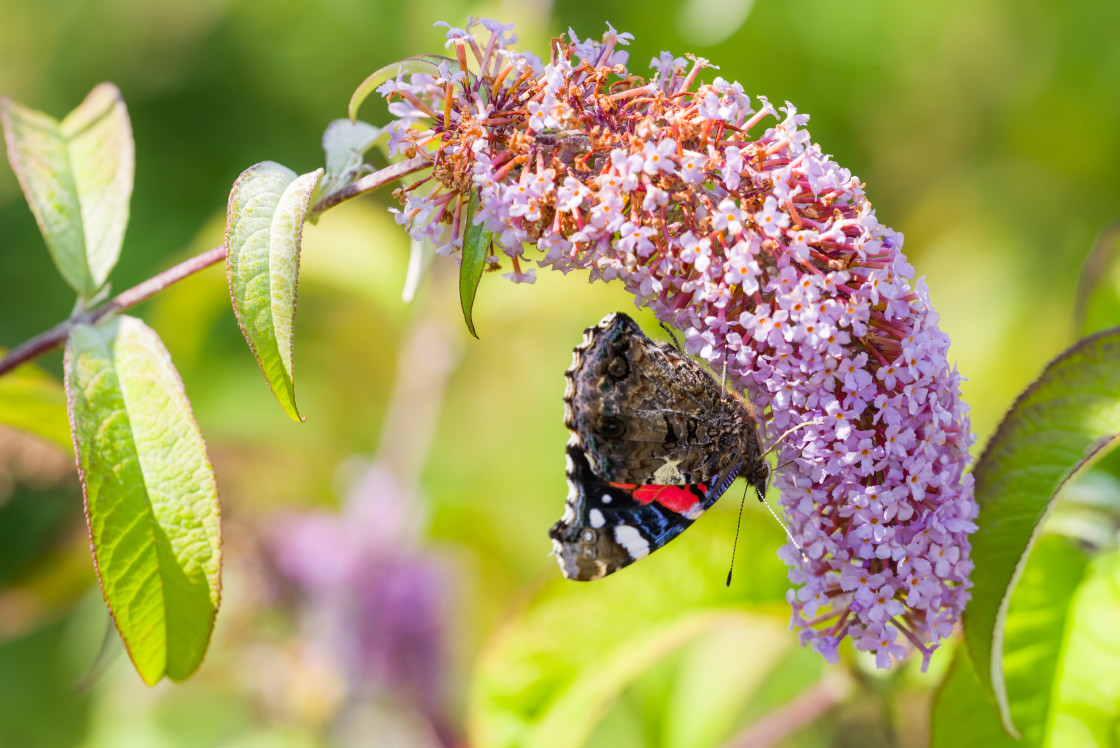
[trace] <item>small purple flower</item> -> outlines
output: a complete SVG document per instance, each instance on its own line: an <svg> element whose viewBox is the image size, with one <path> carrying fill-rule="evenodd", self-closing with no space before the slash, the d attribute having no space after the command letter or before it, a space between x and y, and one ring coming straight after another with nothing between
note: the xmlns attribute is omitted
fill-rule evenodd
<svg viewBox="0 0 1120 748"><path fill-rule="evenodd" d="M677 169L676 163L677 147L675 141L669 137L655 144L651 142L646 142L643 148L642 156L644 161L642 168L645 173L652 176L663 174L671 175L675 173Z"/></svg>
<svg viewBox="0 0 1120 748"><path fill-rule="evenodd" d="M657 77L648 84L624 70L627 36L610 29L600 42L570 37L554 40L548 62L506 48L503 37L480 42L471 25L448 33L451 45L478 51L478 79L447 84L452 75L399 77L384 93L403 112L393 142L398 153L431 153L433 158L431 189L400 192L405 204L398 217L413 235L457 251L455 239L439 241L435 234L464 229L453 221L475 189L481 202L478 215L514 264L513 280L524 280L532 246L544 252L540 264L560 270L589 269L592 279L622 281L638 301L684 332L685 347L746 390L771 439L798 426L780 445L775 480L795 540L779 554L790 567L792 620L803 642L834 662L845 638L887 668L911 647L922 651L923 666L959 617L969 596L969 541L977 510L966 468L973 439L957 373L947 362L949 339L938 329L928 290L901 252L902 235L879 223L860 181L822 152L805 128L809 118L788 103L779 110L761 95L753 103L736 81L699 82L704 59L685 61L665 53L651 62Z"/></svg>
<svg viewBox="0 0 1120 748"><path fill-rule="evenodd" d="M706 179L704 171L707 159L705 155L692 151L685 150L680 165L680 174L683 179L690 184L697 185L703 183Z"/></svg>

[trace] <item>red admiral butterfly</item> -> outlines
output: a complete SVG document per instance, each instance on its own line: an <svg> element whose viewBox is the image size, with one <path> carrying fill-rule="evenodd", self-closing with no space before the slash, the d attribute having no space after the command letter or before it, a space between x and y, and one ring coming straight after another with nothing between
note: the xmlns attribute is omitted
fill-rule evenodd
<svg viewBox="0 0 1120 748"><path fill-rule="evenodd" d="M566 450L569 492L562 518L549 531L561 570L568 579L586 581L601 578L651 553L675 538L716 501L740 474L764 497L770 471L763 454L752 406L736 393L726 390L708 371L677 348L650 340L627 314L608 314L596 327L588 328L565 375L565 423L571 434Z"/></svg>

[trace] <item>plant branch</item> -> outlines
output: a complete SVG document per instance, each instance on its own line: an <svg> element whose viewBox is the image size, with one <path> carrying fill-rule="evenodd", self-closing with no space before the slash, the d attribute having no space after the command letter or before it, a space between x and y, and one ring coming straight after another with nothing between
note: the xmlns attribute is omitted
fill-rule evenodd
<svg viewBox="0 0 1120 748"><path fill-rule="evenodd" d="M0 376L61 346L75 325L82 324L93 324L110 314L131 308L173 284L226 258L227 250L223 244L187 260L123 292L104 304L84 313L77 314L17 346L0 359ZM376 189L409 174L431 165L430 157L418 156L407 161L399 162L361 178L325 197L314 206L307 217L311 218L345 201Z"/></svg>
<svg viewBox="0 0 1120 748"><path fill-rule="evenodd" d="M327 196L314 205L308 216L317 216L326 210L354 197L367 193L409 174L420 170L432 164L431 158L424 156L417 156L407 161L399 162L363 177Z"/></svg>
<svg viewBox="0 0 1120 748"><path fill-rule="evenodd" d="M122 311L132 307L179 281L225 259L227 252L226 247L222 245L190 258L123 292L104 304L84 313L78 314L16 347L0 360L0 376L62 345L73 328L79 324L93 324L111 313Z"/></svg>

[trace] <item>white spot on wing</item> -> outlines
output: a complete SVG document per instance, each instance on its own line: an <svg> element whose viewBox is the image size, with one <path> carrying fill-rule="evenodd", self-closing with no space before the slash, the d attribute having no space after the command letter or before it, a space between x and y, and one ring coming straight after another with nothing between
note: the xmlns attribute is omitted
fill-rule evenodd
<svg viewBox="0 0 1120 748"><path fill-rule="evenodd" d="M591 527L598 529L605 525L605 518L601 511L593 507L589 512L589 520Z"/></svg>
<svg viewBox="0 0 1120 748"><path fill-rule="evenodd" d="M644 557L649 554L650 550L648 541L640 534L636 528L626 525L619 525L614 528L614 534L616 542L627 550L631 557L636 560Z"/></svg>
<svg viewBox="0 0 1120 748"><path fill-rule="evenodd" d="M604 493L601 497L601 501L603 504L607 504L611 503L613 497L608 493Z"/></svg>

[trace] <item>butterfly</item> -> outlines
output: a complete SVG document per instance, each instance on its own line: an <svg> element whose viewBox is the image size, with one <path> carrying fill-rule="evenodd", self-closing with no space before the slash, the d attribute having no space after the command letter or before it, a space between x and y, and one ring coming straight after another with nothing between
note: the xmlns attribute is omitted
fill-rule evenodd
<svg viewBox="0 0 1120 748"><path fill-rule="evenodd" d="M607 315L598 325L587 329L565 374L565 424L571 433L566 448L568 493L563 516L548 532L562 572L568 579L586 581L602 578L648 555L676 537L715 502L741 474L763 499L770 475L751 404L736 393L725 389L706 369L675 346L652 341L629 316L621 312Z"/></svg>

